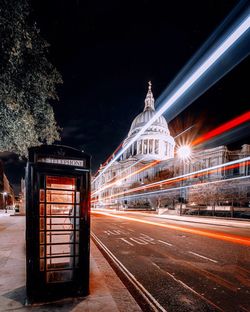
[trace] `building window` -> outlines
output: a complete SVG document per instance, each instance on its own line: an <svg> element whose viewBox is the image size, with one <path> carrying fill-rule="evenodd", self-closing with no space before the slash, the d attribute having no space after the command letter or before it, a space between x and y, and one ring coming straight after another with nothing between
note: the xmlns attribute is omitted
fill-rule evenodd
<svg viewBox="0 0 250 312"><path fill-rule="evenodd" d="M148 140L144 140L143 143L143 154L147 154L148 150Z"/></svg>
<svg viewBox="0 0 250 312"><path fill-rule="evenodd" d="M153 152L153 139L150 139L149 142L149 153L152 154Z"/></svg>
<svg viewBox="0 0 250 312"><path fill-rule="evenodd" d="M167 156L169 154L168 147L169 149L169 144L167 142L165 145L165 155Z"/></svg>
<svg viewBox="0 0 250 312"><path fill-rule="evenodd" d="M155 140L155 154L159 154L159 140Z"/></svg>
<svg viewBox="0 0 250 312"><path fill-rule="evenodd" d="M134 145L133 151L133 155L136 155L137 153L137 142L135 142Z"/></svg>
<svg viewBox="0 0 250 312"><path fill-rule="evenodd" d="M235 175L239 175L240 174L239 169L239 167L237 167L233 169L233 173L234 177Z"/></svg>
<svg viewBox="0 0 250 312"><path fill-rule="evenodd" d="M142 140L141 140L138 142L139 146L139 152L137 153L142 154Z"/></svg>

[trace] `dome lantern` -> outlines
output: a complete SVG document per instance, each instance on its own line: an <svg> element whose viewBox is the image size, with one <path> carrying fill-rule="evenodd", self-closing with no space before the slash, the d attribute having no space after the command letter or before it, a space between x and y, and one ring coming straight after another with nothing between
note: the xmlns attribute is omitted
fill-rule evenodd
<svg viewBox="0 0 250 312"><path fill-rule="evenodd" d="M123 154L122 159L123 160L133 157L137 159L143 159L147 161L154 160L162 160L172 158L174 157L174 151L175 143L174 139L170 134L167 122L164 116L159 116L144 132L137 141L132 144ZM149 80L148 87L148 91L145 100L145 106L143 112L136 116L131 125L130 130L127 137L122 144L124 148L129 142L154 116L156 114L154 104L154 99L153 94L151 88L152 84Z"/></svg>
<svg viewBox="0 0 250 312"><path fill-rule="evenodd" d="M148 83L148 90L145 100L145 104L144 111L149 110L153 110L153 111L155 110L154 103L154 99L153 94L151 88L152 84L150 80Z"/></svg>

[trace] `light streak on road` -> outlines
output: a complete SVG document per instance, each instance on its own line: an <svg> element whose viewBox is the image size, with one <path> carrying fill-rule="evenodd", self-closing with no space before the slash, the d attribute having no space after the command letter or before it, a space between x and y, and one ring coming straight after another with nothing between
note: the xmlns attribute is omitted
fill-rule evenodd
<svg viewBox="0 0 250 312"><path fill-rule="evenodd" d="M98 211L91 211L92 214L99 214L114 218L122 219L124 220L137 222L141 223L160 227L179 231L211 238L219 240L221 240L232 243L246 246L250 246L250 239L247 237L230 234L227 234L210 230L207 230L195 228L191 228L181 225L175 225L150 221L132 217L127 217L125 216Z"/></svg>
<svg viewBox="0 0 250 312"><path fill-rule="evenodd" d="M199 66L194 71L177 89L169 99L165 100L160 108L148 122L148 123L141 128L141 129L129 143L120 150L117 154L103 169L96 178L97 179L128 149L133 143L137 141L140 137L153 123L156 120L172 106L188 91L193 87L212 66L221 59L221 57L250 29L250 14L248 13L246 17L239 23L235 30L230 33L215 49Z"/></svg>
<svg viewBox="0 0 250 312"><path fill-rule="evenodd" d="M124 195L129 193L147 189L150 188L164 185L179 182L195 176L201 176L205 174L210 174L215 172L219 169L225 167L225 170L229 170L235 168L240 165L241 162L243 166L244 165L247 164L248 166L250 160L250 156L243 158L225 163L207 168L199 170L189 173L185 174L175 177L159 181L145 185L128 190L102 198L102 200L105 200L117 197L121 195L125 196ZM96 200L92 200L91 202L93 203L99 201L98 199ZM223 180L221 181L227 181L227 179Z"/></svg>
<svg viewBox="0 0 250 312"><path fill-rule="evenodd" d="M210 140L210 139L234 128L245 122L250 121L250 111L247 112L225 123L201 136L194 140L191 144L193 146L203 143L205 141Z"/></svg>
<svg viewBox="0 0 250 312"><path fill-rule="evenodd" d="M127 175L126 176L115 181L102 187L96 191L92 193L92 196L96 195L95 194L100 192L110 187L118 184L122 182L122 181L139 173L154 166L160 162L159 160L156 160L152 162L133 172Z"/></svg>

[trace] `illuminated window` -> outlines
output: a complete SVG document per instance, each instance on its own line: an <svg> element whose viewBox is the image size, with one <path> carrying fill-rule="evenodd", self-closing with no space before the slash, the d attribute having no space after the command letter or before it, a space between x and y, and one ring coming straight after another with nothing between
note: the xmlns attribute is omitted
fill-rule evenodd
<svg viewBox="0 0 250 312"><path fill-rule="evenodd" d="M40 231L39 235L40 239L40 271L46 271L46 283L58 283L72 280L74 268L78 267L79 259L79 236L78 232L80 224L80 192L76 191L76 178L49 176L46 179L46 185L45 189L40 191Z"/></svg>

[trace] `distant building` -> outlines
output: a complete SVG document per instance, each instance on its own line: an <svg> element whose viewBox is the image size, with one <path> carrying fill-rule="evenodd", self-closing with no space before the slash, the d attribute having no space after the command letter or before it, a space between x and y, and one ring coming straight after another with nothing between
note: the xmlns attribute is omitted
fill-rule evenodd
<svg viewBox="0 0 250 312"><path fill-rule="evenodd" d="M135 187L139 187L151 182L157 181L196 171L218 165L237 159L243 158L250 155L250 145L244 144L240 150L231 151L225 146L193 151L192 157L192 161L185 161L178 159L175 155L175 139L171 136L165 117L161 116L144 132L142 136L126 150L119 160L115 162L98 178L93 182L92 189L92 193L98 205L103 203L114 207L119 205L120 200L116 198L115 194L125 195L127 190ZM142 197L138 199L126 198L123 202L123 206L143 207L141 206L155 207L161 205L169 205L170 202L187 201L191 191L191 189L182 194L182 191L178 191L171 195L166 193L158 196ZM145 100L144 110L133 121L127 137L123 143L123 148L127 145L147 122L155 115L154 99L150 84L148 90ZM185 185L193 183L200 183L206 181L225 179L231 177L250 175L250 167L248 162L239 167L235 167L226 171L223 168L215 170L212 173L194 176L185 181ZM243 185L246 189L246 194L250 194L249 183ZM148 164L150 169L142 170L142 168ZM111 187L105 188L105 185L111 183ZM125 176L124 180L120 181L118 180ZM99 171L103 169L101 165ZM154 165L150 166L153 161ZM96 193L97 190L101 190Z"/></svg>
<svg viewBox="0 0 250 312"><path fill-rule="evenodd" d="M3 164L0 160L0 209L3 209L7 206L13 206L14 204L14 192L12 187L8 180L7 176L5 175L3 167Z"/></svg>
<svg viewBox="0 0 250 312"><path fill-rule="evenodd" d="M25 214L26 196L26 191L25 180L23 177L21 180L21 188L18 198L18 204L19 212L22 216L23 215Z"/></svg>

